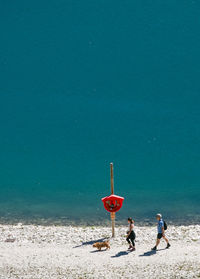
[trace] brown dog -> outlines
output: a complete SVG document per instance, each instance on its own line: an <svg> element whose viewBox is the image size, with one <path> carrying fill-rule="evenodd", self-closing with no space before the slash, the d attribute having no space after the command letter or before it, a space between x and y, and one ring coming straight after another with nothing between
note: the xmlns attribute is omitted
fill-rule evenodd
<svg viewBox="0 0 200 279"><path fill-rule="evenodd" d="M103 242L97 242L93 244L93 247L96 247L100 252L101 248L106 247L106 250L111 248L110 247L109 241L105 241Z"/></svg>

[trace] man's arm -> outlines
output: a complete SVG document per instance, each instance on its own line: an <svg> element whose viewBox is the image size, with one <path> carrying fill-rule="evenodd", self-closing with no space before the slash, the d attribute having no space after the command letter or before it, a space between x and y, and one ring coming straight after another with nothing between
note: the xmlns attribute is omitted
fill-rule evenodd
<svg viewBox="0 0 200 279"><path fill-rule="evenodd" d="M164 224L162 227L162 236L165 236Z"/></svg>

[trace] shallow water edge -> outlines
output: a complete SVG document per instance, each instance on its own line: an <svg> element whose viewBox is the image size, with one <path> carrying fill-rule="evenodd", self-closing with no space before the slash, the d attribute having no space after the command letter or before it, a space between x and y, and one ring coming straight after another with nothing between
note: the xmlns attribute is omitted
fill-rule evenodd
<svg viewBox="0 0 200 279"><path fill-rule="evenodd" d="M100 218L96 219L92 218L88 219L76 218L71 219L66 217L60 217L56 218L54 217L50 218L50 217L46 218L40 217L18 217L20 216L15 217L9 216L11 217L0 216L0 223L2 224L15 225L19 223L26 225L31 225L54 226L106 226L110 226L111 222L109 216L107 216L104 218ZM165 218L166 221L168 225L182 226L183 225L187 226L192 225L196 225L200 224L200 216L193 216L189 218L188 217L184 219L185 215L183 218ZM135 223L139 226L151 226L156 224L156 220L152 218L140 219L135 218ZM116 226L126 225L126 219L122 218L116 218L115 222Z"/></svg>

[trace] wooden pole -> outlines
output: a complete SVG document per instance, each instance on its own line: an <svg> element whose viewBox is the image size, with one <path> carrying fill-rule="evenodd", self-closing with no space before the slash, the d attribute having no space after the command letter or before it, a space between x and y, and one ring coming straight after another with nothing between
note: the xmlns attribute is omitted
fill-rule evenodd
<svg viewBox="0 0 200 279"><path fill-rule="evenodd" d="M110 170L111 186L111 194L114 194L114 178L113 167L113 163L110 163ZM111 212L111 216L112 228L112 237L115 237L115 212Z"/></svg>
<svg viewBox="0 0 200 279"><path fill-rule="evenodd" d="M115 235L115 212L111 212L111 216L112 228L112 236L114 239Z"/></svg>
<svg viewBox="0 0 200 279"><path fill-rule="evenodd" d="M113 167L113 163L110 163L110 170L111 184L111 194L114 194L114 180Z"/></svg>

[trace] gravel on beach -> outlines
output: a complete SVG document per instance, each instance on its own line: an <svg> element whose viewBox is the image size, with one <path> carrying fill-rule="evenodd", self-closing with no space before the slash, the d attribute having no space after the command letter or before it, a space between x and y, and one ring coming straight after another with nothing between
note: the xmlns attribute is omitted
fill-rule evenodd
<svg viewBox="0 0 200 279"><path fill-rule="evenodd" d="M156 252L150 250L155 244L156 234L156 227L135 227L136 237L136 252L131 252L127 251L128 246L125 237L127 228L122 226L116 228L116 238L110 239L111 249L106 251L98 251L91 245L97 241L102 241L110 238L111 232L111 227L95 227L49 226L25 225L21 224L15 225L0 225L0 279L57 279L110 278L125 278L150 279L200 278L200 225L182 226L169 226L166 235L170 239L171 249L165 249L166 243L162 240L160 246Z"/></svg>

